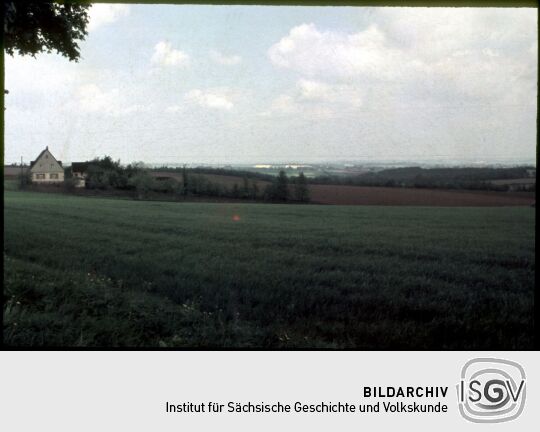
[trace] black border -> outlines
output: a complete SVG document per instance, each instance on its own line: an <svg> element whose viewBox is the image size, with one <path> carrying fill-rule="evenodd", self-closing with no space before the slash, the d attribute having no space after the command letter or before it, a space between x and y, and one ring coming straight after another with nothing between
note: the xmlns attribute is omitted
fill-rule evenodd
<svg viewBox="0 0 540 432"><path fill-rule="evenodd" d="M180 1L174 0L98 0L94 1L82 0L69 0L74 3L116 3L141 4L211 5L280 6L315 6L398 7L465 7L536 8L537 18L539 1L529 0L436 0L430 1L418 0L325 0L234 0L230 2L203 0ZM302 348L267 349L261 348L230 348L226 347L210 348L134 347L49 347L44 346L36 347L13 347L4 345L2 332L0 347L0 351L203 351L207 352L222 351L353 351L361 352L365 350L349 348L342 349L320 348L316 349ZM540 317L540 306L538 302L538 288L535 283L534 301L534 349L515 351L540 351L540 339L536 317ZM3 178L4 164L4 109L0 109L0 129L1 137L0 142L2 166L1 171ZM415 350L393 349L374 349L366 352L377 351L433 352L442 351L471 351L466 349L454 350ZM2 33L2 52L0 56L0 77L3 89L5 89L4 66L3 31ZM537 113L537 129L536 164L538 167L538 110ZM4 91L0 95L0 105L4 107ZM537 111L540 100L538 92L538 83L540 82L537 77ZM538 240L535 227L535 247L537 250ZM537 210L535 206L535 225L537 218ZM4 302L4 290L2 290L2 305ZM4 207L4 198L2 194L2 207ZM3 322L3 307L2 309L2 324ZM52 0L59 2L63 0Z"/></svg>

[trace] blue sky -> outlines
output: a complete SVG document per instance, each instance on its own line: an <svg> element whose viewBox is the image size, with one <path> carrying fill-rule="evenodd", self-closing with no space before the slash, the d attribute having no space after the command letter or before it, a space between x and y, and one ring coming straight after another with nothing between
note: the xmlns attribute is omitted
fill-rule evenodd
<svg viewBox="0 0 540 432"><path fill-rule="evenodd" d="M537 24L536 9L467 9L135 5L93 5L88 37L81 45L82 58L77 64L52 53L30 58L6 56L6 96L5 160L9 162L33 159L46 144L61 161L79 161L107 154L124 162L141 161L156 163L236 163L399 160L411 162L424 161L508 162L534 160L536 140Z"/></svg>

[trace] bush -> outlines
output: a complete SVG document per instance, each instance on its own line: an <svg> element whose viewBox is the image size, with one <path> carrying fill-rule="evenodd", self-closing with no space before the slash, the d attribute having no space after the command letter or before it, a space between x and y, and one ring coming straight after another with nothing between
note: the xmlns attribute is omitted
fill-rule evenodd
<svg viewBox="0 0 540 432"><path fill-rule="evenodd" d="M32 184L32 178L31 173L29 169L26 170L18 174L17 179L18 184L21 189L25 188Z"/></svg>
<svg viewBox="0 0 540 432"><path fill-rule="evenodd" d="M129 184L137 190L137 195L138 199L142 199L146 197L151 190L155 189L155 183L153 178L145 171L141 171L133 176L129 180Z"/></svg>
<svg viewBox="0 0 540 432"><path fill-rule="evenodd" d="M71 192L75 190L79 181L80 180L76 178L71 176L69 177L64 179L63 186L66 191Z"/></svg>

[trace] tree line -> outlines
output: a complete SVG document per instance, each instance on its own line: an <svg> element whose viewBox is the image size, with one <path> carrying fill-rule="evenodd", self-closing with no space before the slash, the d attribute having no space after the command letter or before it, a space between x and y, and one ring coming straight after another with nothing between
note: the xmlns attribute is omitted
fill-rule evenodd
<svg viewBox="0 0 540 432"><path fill-rule="evenodd" d="M168 169L162 177L154 175L143 163L135 163L124 165L108 156L88 161L86 168L85 188L96 190L115 190L134 191L139 199L149 198L153 194L165 194L177 197L203 196L273 202L293 202L306 203L310 201L307 180L303 172L295 177L288 177L283 170L275 177L265 176L263 185L258 175L248 175L239 171L238 174L242 173L241 180L237 183L228 186L224 183L212 181L202 173L200 169L189 169L185 167L173 170ZM64 186L69 192L75 190L79 178L73 177L71 167L66 167ZM219 174L232 175L229 171L224 171ZM173 172L177 176L168 176L169 172Z"/></svg>
<svg viewBox="0 0 540 432"><path fill-rule="evenodd" d="M528 177L528 170L535 168L524 166L507 168L492 167L434 168L408 167L387 169L376 172L370 172L362 174L345 176L329 175L314 177L309 180L309 184L343 185L364 186L394 187L433 188L479 190L507 191L511 187L506 184L493 184L492 180L502 180L522 178ZM535 183L523 187L527 191L535 190Z"/></svg>

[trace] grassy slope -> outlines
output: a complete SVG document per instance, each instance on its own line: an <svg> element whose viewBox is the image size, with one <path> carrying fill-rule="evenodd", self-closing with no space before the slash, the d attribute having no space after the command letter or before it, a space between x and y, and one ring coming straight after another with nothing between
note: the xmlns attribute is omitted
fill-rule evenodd
<svg viewBox="0 0 540 432"><path fill-rule="evenodd" d="M5 273L4 342L15 345L102 345L299 347L511 349L532 347L532 317L534 278L534 210L529 208L452 208L352 207L142 202L5 191L4 254Z"/></svg>

